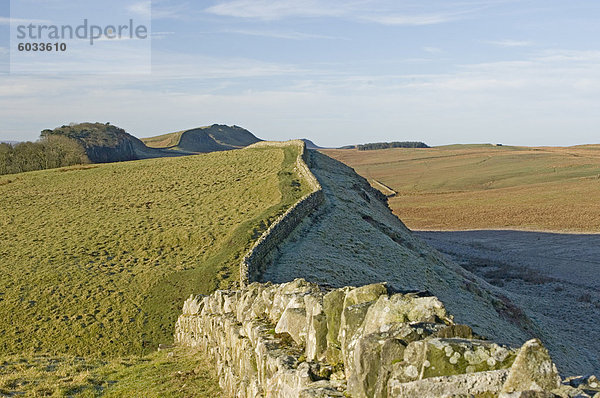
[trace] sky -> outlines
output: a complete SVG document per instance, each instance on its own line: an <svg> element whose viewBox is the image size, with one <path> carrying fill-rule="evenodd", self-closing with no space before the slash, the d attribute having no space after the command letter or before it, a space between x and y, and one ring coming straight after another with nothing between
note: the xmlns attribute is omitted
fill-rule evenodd
<svg viewBox="0 0 600 398"><path fill-rule="evenodd" d="M96 58L122 67L118 73L74 73L59 66L42 73L0 73L0 140L36 140L41 130L75 122L109 122L140 138L216 123L243 126L262 139L274 140L309 138L319 145L332 146L381 141L423 141L431 145L458 143L496 143L537 146L600 143L600 3L596 0L277 0L153 0L150 8L147 1L121 0L113 6L86 12L84 7L107 3L82 0L76 8L71 0L12 0L12 15L7 14L7 0L0 0L0 66L6 62L11 19L26 17L51 23L59 15L72 21L90 17L105 21L119 17L151 19L151 70L138 69L124 52L117 56L104 55L101 46L94 47ZM40 9L53 8L50 17L39 17Z"/></svg>

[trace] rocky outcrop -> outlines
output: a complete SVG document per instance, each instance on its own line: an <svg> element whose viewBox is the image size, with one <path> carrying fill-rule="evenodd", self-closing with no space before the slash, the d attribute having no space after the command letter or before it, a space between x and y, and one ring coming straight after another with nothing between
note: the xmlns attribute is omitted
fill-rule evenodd
<svg viewBox="0 0 600 398"><path fill-rule="evenodd" d="M312 191L304 196L283 214L262 234L242 260L240 266L240 282L243 287L250 282L259 280L270 262L270 254L299 224L303 219L320 205L324 199L322 187L309 168L310 156L303 141L298 140L283 142L260 142L247 147L252 148L267 146L287 146L294 145L298 147L298 155L296 161L295 169L299 176L304 179Z"/></svg>
<svg viewBox="0 0 600 398"><path fill-rule="evenodd" d="M129 134L125 130L107 123L82 123L78 124L64 125L53 130L43 130L41 136L43 137L58 136L64 136L77 141L84 149L89 160L93 163L104 163L125 161L168 156L174 156L179 154L166 152L159 149L151 148L146 147L142 141L135 137Z"/></svg>
<svg viewBox="0 0 600 398"><path fill-rule="evenodd" d="M299 279L285 284L253 283L240 290L218 291L209 296L190 297L184 304L183 311L176 324L175 343L183 346L198 347L215 361L223 390L231 397L374 397L381 398L404 397L583 397L591 395L569 383L562 384L557 371L546 350L538 340L530 340L518 349L492 343L474 335L468 326L455 324L439 299L423 293L390 293L386 283L331 290ZM593 378L590 385L598 382Z"/></svg>

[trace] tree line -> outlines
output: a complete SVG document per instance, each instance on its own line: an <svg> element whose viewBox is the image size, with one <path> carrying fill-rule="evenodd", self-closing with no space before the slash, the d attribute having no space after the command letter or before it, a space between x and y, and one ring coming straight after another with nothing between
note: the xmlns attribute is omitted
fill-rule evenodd
<svg viewBox="0 0 600 398"><path fill-rule="evenodd" d="M372 150L392 148L429 148L429 146L422 142L418 142L406 141L400 142L396 141L394 142L390 142L370 143L358 145L356 146L358 150Z"/></svg>
<svg viewBox="0 0 600 398"><path fill-rule="evenodd" d="M76 141L67 137L55 135L57 136L45 136L40 140L36 142L24 142L13 145L4 143L0 143L0 175L47 169L67 166L79 164L89 163L89 160L83 147Z"/></svg>

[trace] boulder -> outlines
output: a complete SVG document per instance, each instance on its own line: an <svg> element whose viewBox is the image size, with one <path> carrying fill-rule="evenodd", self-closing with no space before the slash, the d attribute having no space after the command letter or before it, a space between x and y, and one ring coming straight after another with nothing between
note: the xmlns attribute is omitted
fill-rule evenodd
<svg viewBox="0 0 600 398"><path fill-rule="evenodd" d="M348 350L348 346L353 338L356 332L362 324L369 308L373 302L363 302L363 303L352 305L343 309L342 314L338 338L340 342L341 347L345 365L347 365L347 358L346 354Z"/></svg>
<svg viewBox="0 0 600 398"><path fill-rule="evenodd" d="M552 361L547 350L538 339L533 339L524 343L515 359L510 371L508 378L502 389L502 393L510 393L524 391L551 391L557 389L560 385L561 380L555 365Z"/></svg>

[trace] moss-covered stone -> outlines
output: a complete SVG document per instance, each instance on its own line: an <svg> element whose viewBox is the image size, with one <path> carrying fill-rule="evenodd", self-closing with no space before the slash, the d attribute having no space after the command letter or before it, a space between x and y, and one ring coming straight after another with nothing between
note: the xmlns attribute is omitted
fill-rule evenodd
<svg viewBox="0 0 600 398"><path fill-rule="evenodd" d="M326 294L323 298L323 310L326 316L327 322L327 362L333 365L342 363L341 346L338 337L341 321L341 317L343 309L344 301L347 292L353 288L347 287L334 290Z"/></svg>
<svg viewBox="0 0 600 398"><path fill-rule="evenodd" d="M556 367L552 361L547 350L538 339L533 339L524 343L515 359L507 380L503 387L502 392L509 393L532 390L533 391L550 391L559 387L560 383L560 379Z"/></svg>
<svg viewBox="0 0 600 398"><path fill-rule="evenodd" d="M432 377L457 375L461 374L504 369L510 368L516 356L516 351L496 344L477 340L432 338L422 341L413 342L408 345L404 353L404 361L400 363L395 371L398 380L410 381Z"/></svg>
<svg viewBox="0 0 600 398"><path fill-rule="evenodd" d="M371 284L355 288L347 292L345 296L344 304L344 308L354 305L358 304L377 300L380 296L385 295L387 296L387 288L385 283L377 283L375 284Z"/></svg>
<svg viewBox="0 0 600 398"><path fill-rule="evenodd" d="M448 319L444 305L435 297L416 297L409 295L396 294L390 297L386 295L379 296L377 300L369 309L364 322L364 333L367 334L385 331L389 326L397 323L434 321L437 319Z"/></svg>

